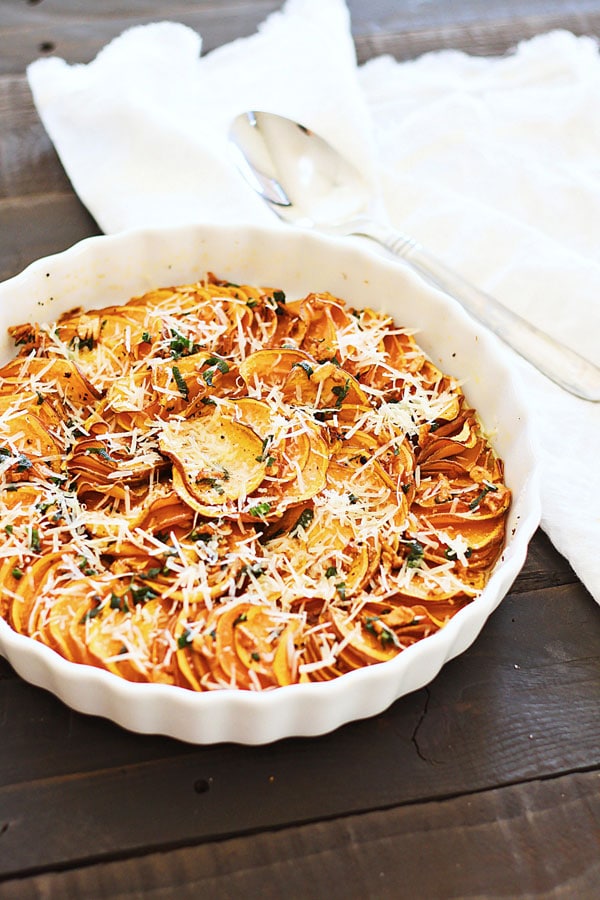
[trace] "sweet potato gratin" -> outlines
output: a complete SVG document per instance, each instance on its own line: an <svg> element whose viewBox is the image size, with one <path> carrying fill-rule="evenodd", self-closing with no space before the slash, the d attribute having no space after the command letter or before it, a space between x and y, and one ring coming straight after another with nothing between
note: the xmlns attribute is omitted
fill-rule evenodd
<svg viewBox="0 0 600 900"><path fill-rule="evenodd" d="M282 291L227 283L210 275L201 283L153 291L122 305L89 312L75 310L51 325L24 324L10 329L19 354L0 369L1 614L15 630L45 644L72 661L102 667L129 680L169 683L199 691L221 688L266 689L297 682L331 679L356 668L389 660L411 644L433 633L481 591L503 545L510 492L503 483L503 470L456 381L440 372L425 356L410 332L379 312L353 309L329 294L314 294L288 303Z"/></svg>

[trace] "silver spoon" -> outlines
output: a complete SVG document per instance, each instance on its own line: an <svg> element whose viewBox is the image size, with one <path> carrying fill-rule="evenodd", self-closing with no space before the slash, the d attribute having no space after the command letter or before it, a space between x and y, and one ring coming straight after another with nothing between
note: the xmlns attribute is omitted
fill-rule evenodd
<svg viewBox="0 0 600 900"><path fill-rule="evenodd" d="M465 310L561 387L580 398L596 402L600 401L600 368L558 342L468 282L429 254L418 242L396 230L369 217L368 210L372 197L366 181L358 171L321 137L293 120L267 112L251 111L237 116L232 124L229 136L239 169L252 187L280 218L290 223L331 233L369 237L409 264L459 302Z"/></svg>

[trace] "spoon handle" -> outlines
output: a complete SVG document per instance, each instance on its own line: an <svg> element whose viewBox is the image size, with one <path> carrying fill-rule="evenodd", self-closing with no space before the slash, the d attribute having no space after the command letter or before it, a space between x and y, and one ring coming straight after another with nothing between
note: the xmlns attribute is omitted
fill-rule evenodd
<svg viewBox="0 0 600 900"><path fill-rule="evenodd" d="M475 287L435 258L415 240L393 229L375 222L361 221L355 232L372 238L395 255L401 258L460 303L467 312L488 328L554 382L569 392L585 400L600 402L600 368L557 341L501 304L491 296Z"/></svg>

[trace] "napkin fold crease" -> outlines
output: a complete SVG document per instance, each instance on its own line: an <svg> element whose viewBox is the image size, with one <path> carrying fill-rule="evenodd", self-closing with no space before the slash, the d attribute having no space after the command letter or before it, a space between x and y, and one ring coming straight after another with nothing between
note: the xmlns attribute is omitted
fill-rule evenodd
<svg viewBox="0 0 600 900"><path fill-rule="evenodd" d="M201 56L202 37L179 22L159 22L129 29L105 47L89 65L69 65L58 57L32 62L27 73L37 110L79 197L106 234L138 226L182 224L202 220L277 224L277 219L241 180L227 152L227 130L234 115L249 109L264 109L287 115L321 133L370 177L389 221L418 240L465 277L583 355L600 365L600 56L596 40L557 30L523 42L503 58L479 58L454 50L436 51L405 63L384 55L357 66L348 10L343 0L289 0L253 34ZM600 406L571 397L513 353L533 418L540 448L543 528L599 603L600 594Z"/></svg>

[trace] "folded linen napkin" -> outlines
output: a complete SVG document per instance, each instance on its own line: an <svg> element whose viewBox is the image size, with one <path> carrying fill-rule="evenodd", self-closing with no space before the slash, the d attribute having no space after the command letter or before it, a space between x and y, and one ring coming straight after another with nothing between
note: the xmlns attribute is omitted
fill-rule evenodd
<svg viewBox="0 0 600 900"><path fill-rule="evenodd" d="M102 50L91 64L70 66L56 58L35 61L27 71L36 106L77 193L106 233L137 226L176 224L200 220L278 222L241 180L230 161L225 145L229 123L236 113L257 107L288 115L321 133L371 177L391 222L414 236L465 277L593 361L600 364L600 110L596 100L600 86L600 58L595 41L560 31L538 36L504 58L482 59L454 51L439 51L402 64L383 56L357 68L347 8L342 0L287 0L281 11L271 15L255 34L200 57L201 37L181 24L165 22L130 29ZM600 406L571 397L514 354L534 416L541 452L543 527L599 603L600 594Z"/></svg>

